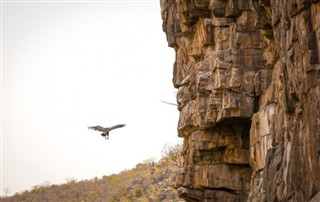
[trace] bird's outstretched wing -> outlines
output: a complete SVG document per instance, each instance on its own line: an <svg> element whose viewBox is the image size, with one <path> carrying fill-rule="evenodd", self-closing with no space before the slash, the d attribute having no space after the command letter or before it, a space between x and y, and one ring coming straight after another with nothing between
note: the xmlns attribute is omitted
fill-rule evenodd
<svg viewBox="0 0 320 202"><path fill-rule="evenodd" d="M104 132L105 130L106 129L100 126L91 126L87 128L90 129L99 131Z"/></svg>
<svg viewBox="0 0 320 202"><path fill-rule="evenodd" d="M115 125L109 128L110 131L117 128L121 128L125 126L127 124L117 124L119 125Z"/></svg>

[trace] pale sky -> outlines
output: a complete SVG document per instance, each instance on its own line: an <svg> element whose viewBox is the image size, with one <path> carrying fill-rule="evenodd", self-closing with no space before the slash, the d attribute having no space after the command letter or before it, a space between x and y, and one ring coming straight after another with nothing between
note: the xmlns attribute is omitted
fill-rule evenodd
<svg viewBox="0 0 320 202"><path fill-rule="evenodd" d="M174 60L174 50L168 47L165 34L162 30L162 24L160 12L160 0L132 1L25 1L1 0L1 183L1 195L4 188L8 187L11 195L44 183L59 184L65 182L66 178L87 179L108 175L132 168L138 163L153 157L159 159L163 145L167 143L174 144L181 141L177 136L178 111L175 106L164 104L160 100L175 102L175 90L172 84L172 68ZM100 136L100 132L86 129L92 125L110 126L119 123L127 124L125 128L118 129L111 132L109 142Z"/></svg>

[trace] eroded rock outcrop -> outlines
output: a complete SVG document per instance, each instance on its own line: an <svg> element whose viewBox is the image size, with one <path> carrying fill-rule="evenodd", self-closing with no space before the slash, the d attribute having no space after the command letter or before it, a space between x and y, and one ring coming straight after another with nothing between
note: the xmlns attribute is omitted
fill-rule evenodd
<svg viewBox="0 0 320 202"><path fill-rule="evenodd" d="M177 176L176 185L181 197L191 201L311 201L320 191L320 25L320 0L192 0L161 0L161 14L163 21L163 29L167 36L168 45L176 50L176 59L173 70L173 84L178 89L177 100L180 117L178 125L178 135L184 139L183 153L184 165Z"/></svg>

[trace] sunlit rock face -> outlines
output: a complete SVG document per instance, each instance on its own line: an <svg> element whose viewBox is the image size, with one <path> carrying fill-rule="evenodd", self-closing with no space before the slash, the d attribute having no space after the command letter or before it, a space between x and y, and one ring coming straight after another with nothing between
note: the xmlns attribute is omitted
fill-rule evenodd
<svg viewBox="0 0 320 202"><path fill-rule="evenodd" d="M178 89L177 100L180 116L178 126L178 135L185 139L182 154L184 166L177 175L176 186L181 197L189 201L311 201L320 190L320 19L320 0L187 0L161 0L161 16L163 20L163 29L166 34L168 43L176 51L176 60L173 67L173 84Z"/></svg>

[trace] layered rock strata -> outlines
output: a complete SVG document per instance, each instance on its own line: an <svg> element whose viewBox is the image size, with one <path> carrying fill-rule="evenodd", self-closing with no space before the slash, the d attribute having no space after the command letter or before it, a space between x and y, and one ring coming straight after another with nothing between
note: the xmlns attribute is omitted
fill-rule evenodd
<svg viewBox="0 0 320 202"><path fill-rule="evenodd" d="M184 166L177 175L176 186L181 197L189 201L310 201L320 195L320 27L320 0L161 0L161 14L163 21L163 29L167 36L168 45L176 51L176 59L173 69L173 84L178 89L177 100L180 116L178 126L178 135L184 139L182 155Z"/></svg>

